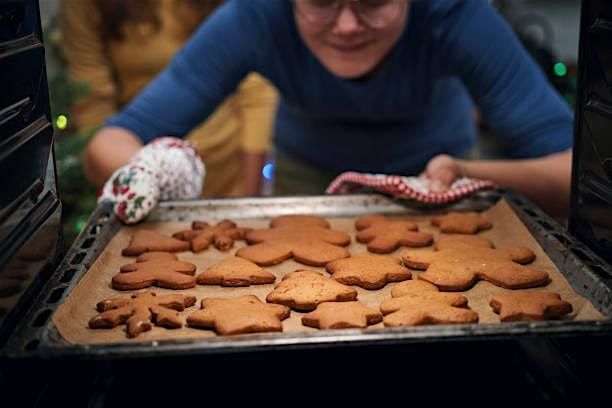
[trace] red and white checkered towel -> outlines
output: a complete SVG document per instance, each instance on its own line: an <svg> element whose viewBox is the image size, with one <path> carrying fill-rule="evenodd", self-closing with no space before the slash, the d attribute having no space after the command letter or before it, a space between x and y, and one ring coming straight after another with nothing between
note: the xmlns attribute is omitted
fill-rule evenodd
<svg viewBox="0 0 612 408"><path fill-rule="evenodd" d="M400 176L396 175L374 174L351 172L343 172L327 187L326 194L348 194L364 187L371 187L383 193L389 194L397 198L410 199L429 204L443 204L453 202L470 195L477 191L497 187L494 183L490 181L464 177L456 180L445 192L431 192L429 186L431 181L425 178Z"/></svg>

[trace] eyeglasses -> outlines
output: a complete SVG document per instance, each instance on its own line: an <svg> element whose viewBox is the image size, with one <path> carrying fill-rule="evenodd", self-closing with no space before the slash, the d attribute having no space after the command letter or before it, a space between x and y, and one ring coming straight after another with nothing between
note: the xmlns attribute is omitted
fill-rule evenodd
<svg viewBox="0 0 612 408"><path fill-rule="evenodd" d="M346 2L353 11L363 23L372 28L383 28L395 20L399 16L402 9L402 4L406 4L406 0L294 0L296 10L307 20L312 24L321 25L331 25L338 17Z"/></svg>

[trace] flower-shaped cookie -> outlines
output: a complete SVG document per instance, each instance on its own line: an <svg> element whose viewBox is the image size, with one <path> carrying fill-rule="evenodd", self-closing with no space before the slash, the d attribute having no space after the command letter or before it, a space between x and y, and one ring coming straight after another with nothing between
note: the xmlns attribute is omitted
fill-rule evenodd
<svg viewBox="0 0 612 408"><path fill-rule="evenodd" d="M334 261L326 265L326 270L331 274L333 279L341 283L348 285L355 285L367 289L374 290L382 288L389 282L397 282L410 279L412 275L410 271L405 267L401 266L400 261L390 256L364 253L362 254L352 255L351 257Z"/></svg>
<svg viewBox="0 0 612 408"><path fill-rule="evenodd" d="M93 329L108 328L113 328L121 324L126 324L128 337L135 337L145 331L151 330L152 322L159 326L169 328L181 328L183 323L175 311L181 311L195 303L196 297L176 294L158 296L151 292L141 292L127 299L119 298L108 299L97 303L97 309L100 314L89 320L89 327Z"/></svg>
<svg viewBox="0 0 612 408"><path fill-rule="evenodd" d="M364 328L382 321L382 315L377 311L369 308L357 301L352 301L348 302L326 302L319 304L315 310L302 317L302 324L306 326L322 329Z"/></svg>
<svg viewBox="0 0 612 408"><path fill-rule="evenodd" d="M429 324L472 323L478 322L478 315L473 311L467 308L467 299L462 295L451 293L441 293L436 286L422 281L408 281L398 284L392 291L393 298L382 302L380 309L385 316L383 320L385 326L409 326Z"/></svg>
<svg viewBox="0 0 612 408"><path fill-rule="evenodd" d="M235 240L244 239L247 232L251 230L250 228L240 228L233 222L229 220L223 220L213 226L203 221L193 221L191 230L180 231L174 234L173 237L184 241L188 241L192 252L196 253L206 249L212 244L218 249L222 251L226 251L232 248Z"/></svg>
<svg viewBox="0 0 612 408"><path fill-rule="evenodd" d="M429 252L405 251L402 257L403 264L414 269L427 270L419 275L419 279L432 283L442 290L449 291L461 291L469 289L479 280L485 280L495 285L510 289L528 288L545 285L549 282L548 272L518 264L513 261L513 253L522 253L521 248L492 249L488 248L459 248L442 250L435 252Z"/></svg>
<svg viewBox="0 0 612 408"><path fill-rule="evenodd" d="M357 296L357 291L350 287L344 285L324 276L319 272L307 270L297 270L284 276L281 282L267 296L266 300L271 303L276 303L285 305L300 311L310 311L316 308L321 302L338 301L349 301L356 300Z"/></svg>
<svg viewBox="0 0 612 408"><path fill-rule="evenodd" d="M319 225L315 225L305 217L294 218L285 217L280 223L273 220L271 224L277 226L272 228L249 231L246 235L246 239L249 244L255 244L240 249L236 252L237 256L247 259L261 266L274 265L291 258L300 263L313 266L322 266L334 260L348 257L350 253L343 247L350 243L350 236L344 232L330 229Z"/></svg>
<svg viewBox="0 0 612 408"><path fill-rule="evenodd" d="M561 317L572 312L573 309L571 304L561 299L560 295L554 292L542 291L523 291L498 294L491 298L490 305L496 313L498 313L502 322L519 321L538 321L552 319Z"/></svg>
<svg viewBox="0 0 612 408"><path fill-rule="evenodd" d="M215 330L218 334L227 335L276 331L282 331L282 321L290 316L290 310L287 306L266 304L260 301L256 296L247 295L234 298L207 298L202 300L202 309L193 313L187 318L187 322L190 327L210 329Z"/></svg>
<svg viewBox="0 0 612 408"><path fill-rule="evenodd" d="M410 221L394 220L389 219L381 215L368 215L357 218L355 226L358 231L356 235L357 242L367 243L367 248L370 252L379 253L391 253L401 246L416 247L421 247L430 245L433 240L433 236L427 233L419 232L416 224Z"/></svg>

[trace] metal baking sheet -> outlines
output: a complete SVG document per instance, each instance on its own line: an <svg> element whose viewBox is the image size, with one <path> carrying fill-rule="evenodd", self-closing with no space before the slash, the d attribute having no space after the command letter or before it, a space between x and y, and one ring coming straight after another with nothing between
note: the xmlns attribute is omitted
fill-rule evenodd
<svg viewBox="0 0 612 408"><path fill-rule="evenodd" d="M108 208L100 207L92 216L86 228L54 275L46 290L43 304L34 306L11 341L9 353L18 354L26 352L50 357L59 356L83 356L104 358L166 354L197 354L251 351L285 348L329 346L354 346L370 344L458 341L469 341L525 335L577 335L610 333L612 326L609 319L590 321L548 321L544 322L471 325L445 325L357 330L359 329L222 336L206 338L125 343L113 345L74 345L67 343L57 331L50 317L75 286L110 240L121 227L111 216ZM503 191L493 191L479 194L456 205L432 209L415 208L409 203L379 195L329 196L234 199L163 203L147 222L186 221L197 219L247 219L268 218L276 215L300 213L320 215L326 217L350 217L370 213L393 215L427 214L454 209L484 209L504 197L513 209L564 275L575 291L589 300L604 316L611 316L612 308L609 267L568 235L563 228L519 195Z"/></svg>

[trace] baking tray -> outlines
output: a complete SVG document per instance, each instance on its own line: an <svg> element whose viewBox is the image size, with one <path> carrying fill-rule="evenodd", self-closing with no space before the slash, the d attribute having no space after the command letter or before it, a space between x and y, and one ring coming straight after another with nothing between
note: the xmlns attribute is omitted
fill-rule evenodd
<svg viewBox="0 0 612 408"><path fill-rule="evenodd" d="M291 333L272 333L237 336L221 336L204 339L172 340L127 343L112 345L71 345L60 336L50 318L114 236L121 228L121 224L114 218L108 205L101 205L96 210L66 256L51 277L38 300L28 311L1 353L9 357L76 358L104 359L185 355L194 355L300 349L322 347L341 347L427 343L462 342L515 339L522 336L575 336L612 334L612 320L523 322L489 325L437 325L366 330L354 329ZM590 301L604 316L612 316L612 267L566 232L565 227L544 213L519 194L504 190L493 190L479 193L456 204L434 208L416 206L412 203L376 194L366 194L343 196L270 197L254 198L201 200L162 203L149 218L147 222L184 221L229 218L234 220L264 218L285 214L312 214L327 217L346 217L372 213L400 215L435 213L451 210L485 210L502 198L506 200L578 294Z"/></svg>

